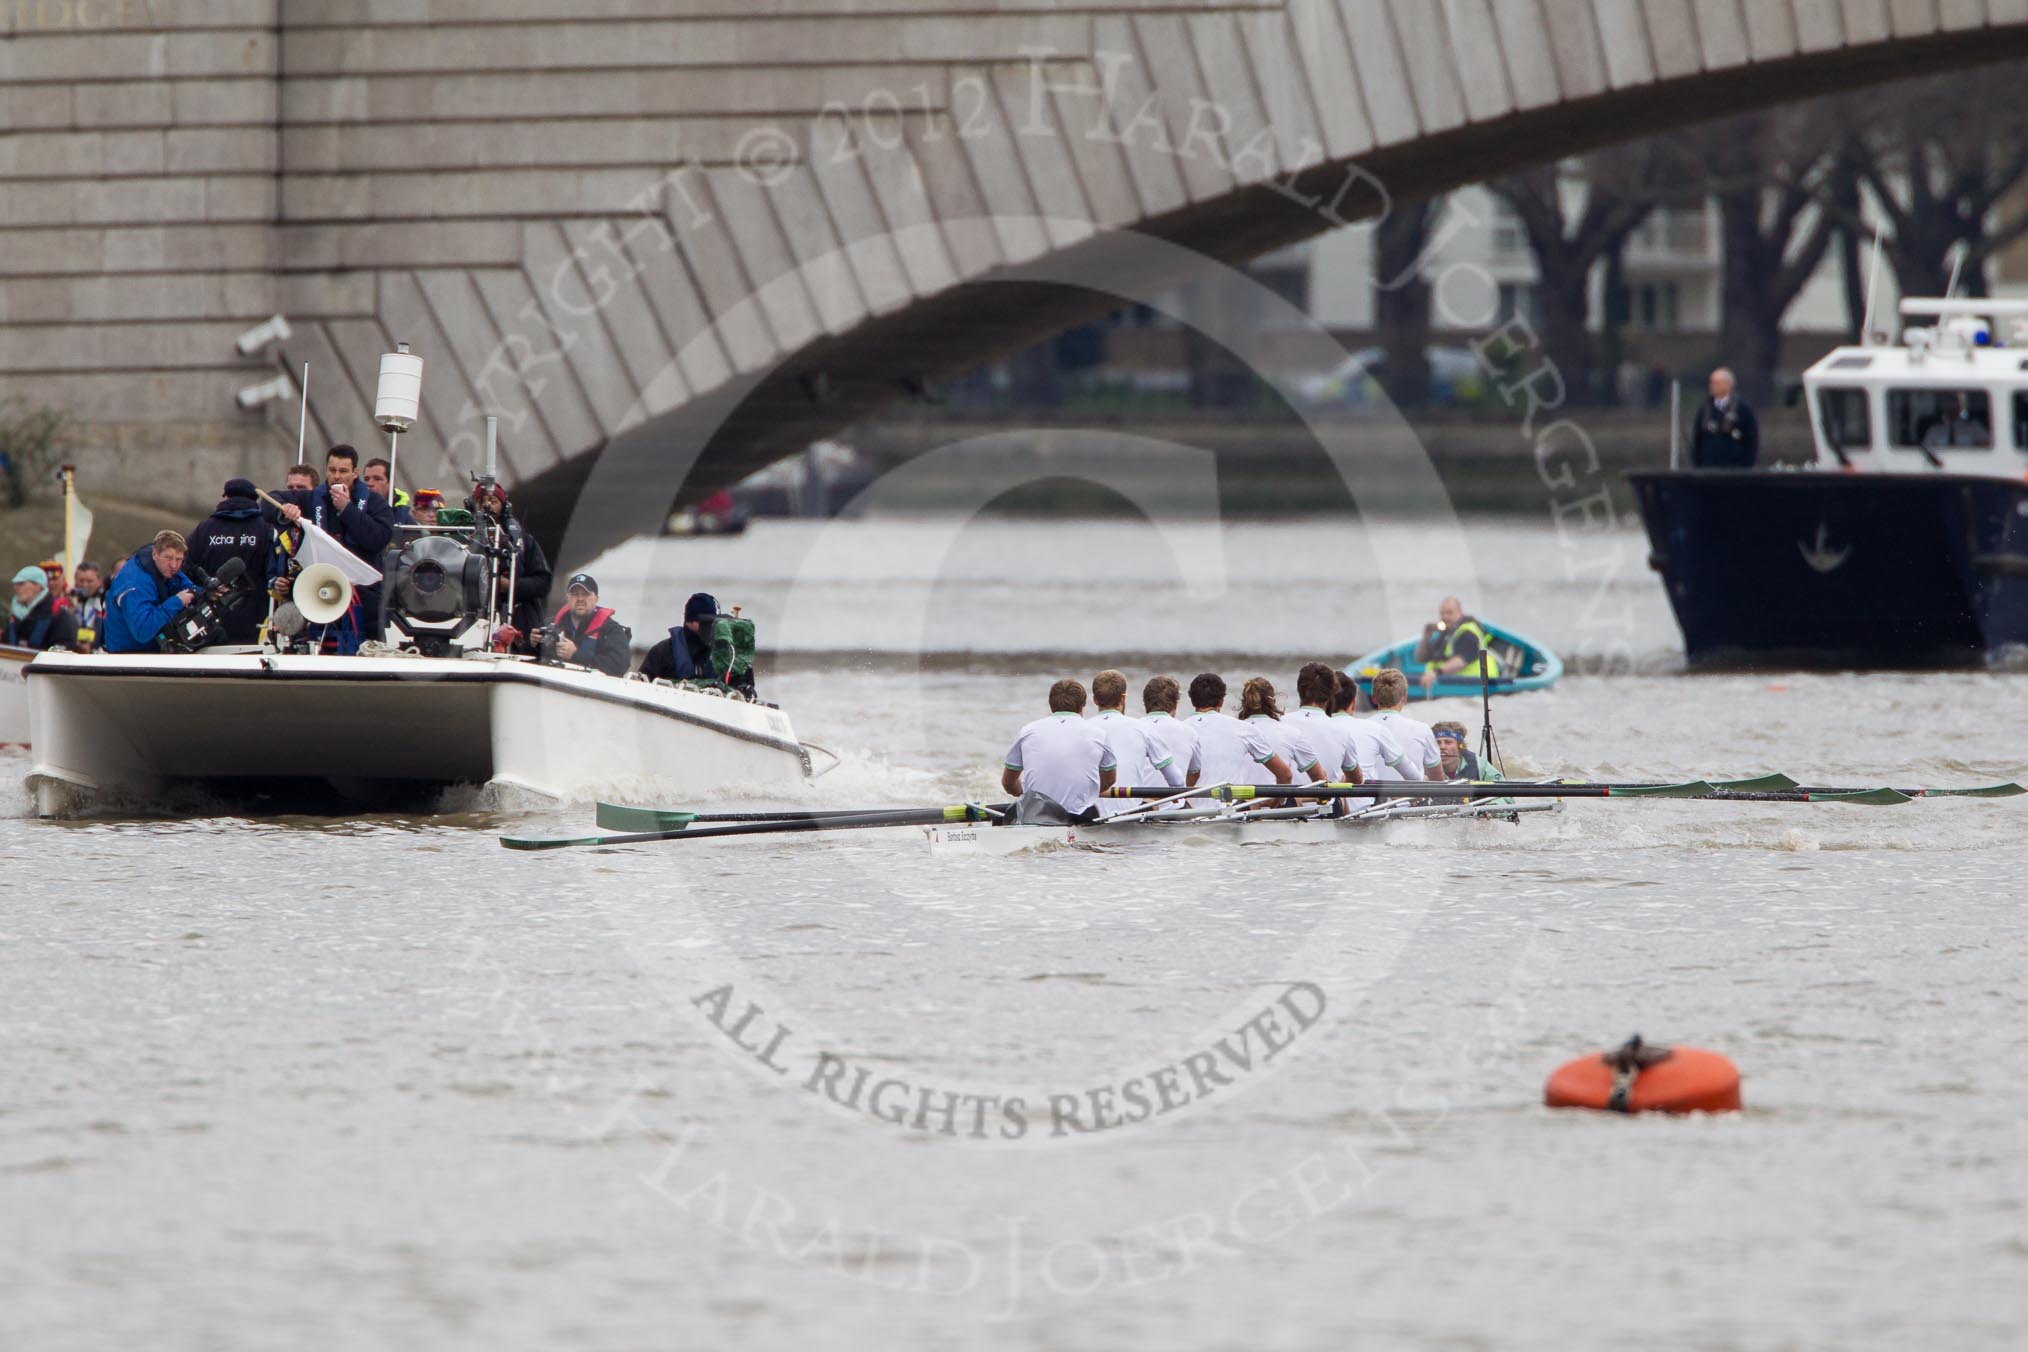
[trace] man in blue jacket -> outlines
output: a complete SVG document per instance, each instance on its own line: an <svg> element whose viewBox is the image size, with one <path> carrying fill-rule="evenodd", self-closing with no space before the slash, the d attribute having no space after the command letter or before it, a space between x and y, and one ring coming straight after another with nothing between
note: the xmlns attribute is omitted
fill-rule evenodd
<svg viewBox="0 0 2028 1352"><path fill-rule="evenodd" d="M164 530L129 558L116 573L104 618L102 646L109 653L158 652L160 635L169 622L196 599L195 584L180 571L186 554L186 540L179 533Z"/></svg>

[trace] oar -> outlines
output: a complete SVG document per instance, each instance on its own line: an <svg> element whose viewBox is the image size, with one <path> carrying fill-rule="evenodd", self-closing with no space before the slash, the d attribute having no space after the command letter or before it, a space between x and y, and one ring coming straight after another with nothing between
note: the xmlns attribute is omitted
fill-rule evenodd
<svg viewBox="0 0 2028 1352"><path fill-rule="evenodd" d="M1770 793L1780 794L1791 793L1807 795L1807 801L1838 801L1852 795L1876 795L1882 790L1852 786L1845 787L1802 785L1785 774L1775 773L1746 779L1714 779L1707 781L1722 796ZM2028 788L2010 782L1993 785L1955 788L1895 788L1890 791L1906 798L1957 797L1974 798L2005 798L2028 794Z"/></svg>
<svg viewBox="0 0 2028 1352"><path fill-rule="evenodd" d="M938 825L948 823L983 822L1008 810L1008 804L996 807L970 804L935 808L874 811L700 827L567 838L538 838L500 837L503 847L519 850L544 850L577 847L605 846L750 835L809 832L873 827Z"/></svg>
<svg viewBox="0 0 2028 1352"><path fill-rule="evenodd" d="M1898 805L1913 801L1911 796L1891 788L1844 790L1824 793L1795 790L1763 792L1722 791L1702 780L1676 784L1627 784L1574 782L1520 782L1514 781L1438 782L1393 781L1358 785L1334 784L1235 786L1207 794L1224 801L1296 798L1412 798L1446 801L1495 798L1643 798L1781 802L1839 802L1860 805ZM1169 789L1113 788L1110 796L1135 798L1171 793Z"/></svg>
<svg viewBox="0 0 2028 1352"><path fill-rule="evenodd" d="M1717 794L1712 784L1701 780L1671 785L1524 782L1516 781L1387 781L1356 785L1341 783L1282 784L1262 786L1237 786L1195 791L1196 796L1207 796L1229 801L1287 798L1348 798L1352 797L1462 799L1498 797L1559 798L1594 797L1705 798ZM1165 786L1159 788L1119 787L1106 791L1106 796L1118 798L1168 797L1177 791Z"/></svg>
<svg viewBox="0 0 2028 1352"><path fill-rule="evenodd" d="M2005 798L2028 794L2028 788L2012 782L1993 785L1959 788L1902 788L1894 791L1910 798L1955 797L1978 798ZM1813 786L1799 786L1797 792L1820 796L1860 792L1854 789Z"/></svg>
<svg viewBox="0 0 2028 1352"><path fill-rule="evenodd" d="M614 831L648 831L681 830L695 823L735 823L797 821L861 815L878 809L799 809L771 811L729 812L696 812L678 809L644 808L599 801L595 813L596 824L602 829Z"/></svg>
<svg viewBox="0 0 2028 1352"><path fill-rule="evenodd" d="M1749 778L1710 781L1715 789L1723 791L1754 792L1770 792L1792 790L1798 787L1795 781L1784 774L1775 773Z"/></svg>

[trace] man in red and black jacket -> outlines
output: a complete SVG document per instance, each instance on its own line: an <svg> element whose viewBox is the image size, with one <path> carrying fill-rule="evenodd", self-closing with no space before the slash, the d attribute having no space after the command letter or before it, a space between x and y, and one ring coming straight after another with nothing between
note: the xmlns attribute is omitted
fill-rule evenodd
<svg viewBox="0 0 2028 1352"><path fill-rule="evenodd" d="M612 676L625 676L631 663L631 631L614 618L614 610L599 605L597 582L590 574L580 573L570 577L566 587L567 605L556 613L552 625L554 655L557 661L585 666ZM552 645L544 644L546 656Z"/></svg>

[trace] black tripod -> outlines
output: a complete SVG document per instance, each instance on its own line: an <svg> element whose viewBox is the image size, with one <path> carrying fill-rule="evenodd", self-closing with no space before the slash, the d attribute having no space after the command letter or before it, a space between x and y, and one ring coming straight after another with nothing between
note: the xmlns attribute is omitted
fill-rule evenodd
<svg viewBox="0 0 2028 1352"><path fill-rule="evenodd" d="M1482 767L1489 766L1495 767L1504 775L1504 762L1499 753L1491 715L1489 656L1487 649L1482 645L1479 655L1479 672L1482 690L1483 722L1480 749L1480 759Z"/></svg>

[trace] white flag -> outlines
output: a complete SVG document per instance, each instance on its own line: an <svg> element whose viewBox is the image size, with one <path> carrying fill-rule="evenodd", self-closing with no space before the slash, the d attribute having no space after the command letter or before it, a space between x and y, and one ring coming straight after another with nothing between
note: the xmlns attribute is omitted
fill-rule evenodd
<svg viewBox="0 0 2028 1352"><path fill-rule="evenodd" d="M326 531L305 516L298 523L305 535L296 553L296 560L304 567L320 564L329 564L338 568L355 587L369 586L383 580L380 572L354 555Z"/></svg>
<svg viewBox="0 0 2028 1352"><path fill-rule="evenodd" d="M65 552L62 560L67 580L74 580L77 566L88 554L88 547L93 525L93 514L82 502L75 490L74 479L67 473L66 478Z"/></svg>

